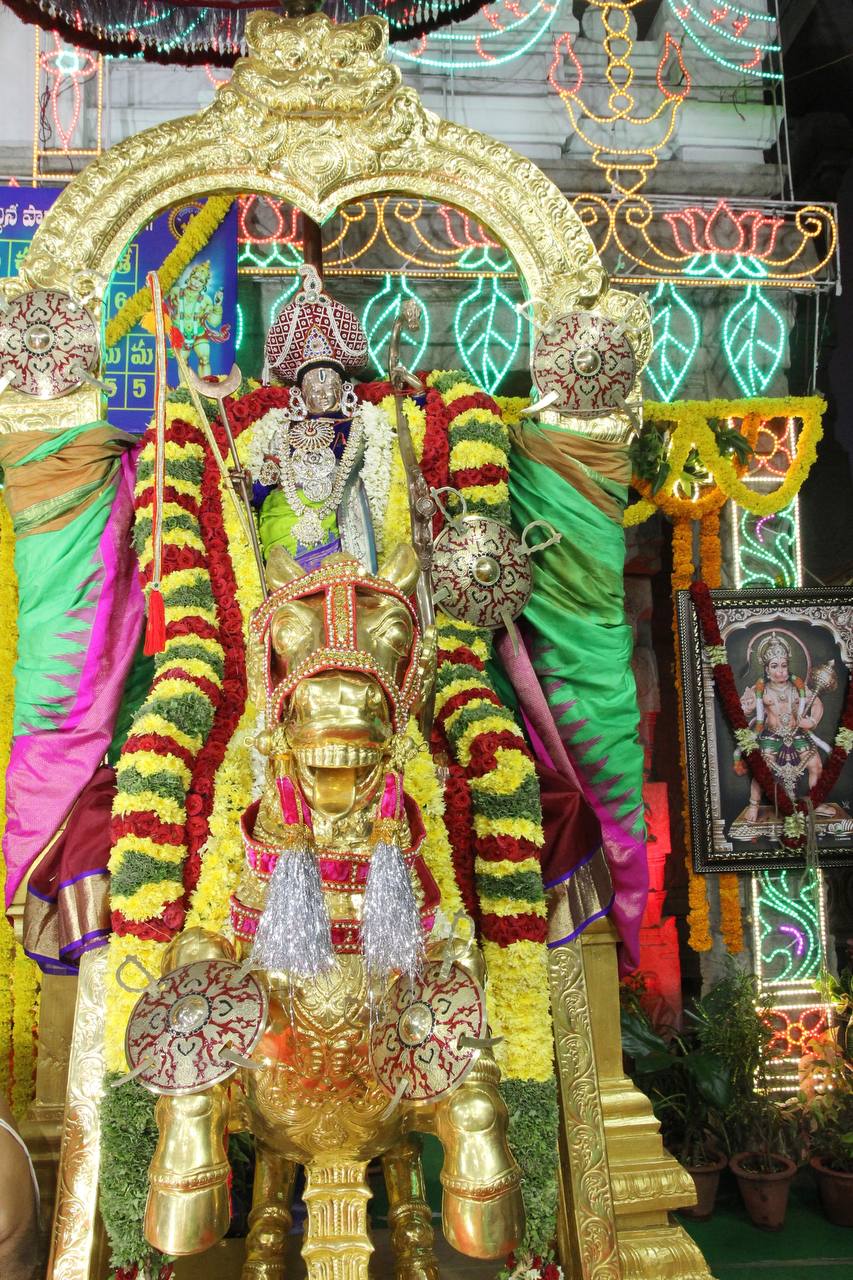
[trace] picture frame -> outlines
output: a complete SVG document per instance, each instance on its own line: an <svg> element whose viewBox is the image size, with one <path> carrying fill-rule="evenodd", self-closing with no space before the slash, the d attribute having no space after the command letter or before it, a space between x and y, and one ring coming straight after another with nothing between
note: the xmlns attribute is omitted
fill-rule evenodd
<svg viewBox="0 0 853 1280"><path fill-rule="evenodd" d="M853 587L788 589L717 590L710 592L726 654L748 723L757 732L766 763L788 792L806 796L834 742L853 669ZM688 803L694 871L701 873L784 869L804 865L804 853L781 846L782 817L752 780L718 696L696 609L688 591L679 591L676 602L687 770ZM853 866L853 752L825 801L814 812L814 830L818 864L825 867Z"/></svg>

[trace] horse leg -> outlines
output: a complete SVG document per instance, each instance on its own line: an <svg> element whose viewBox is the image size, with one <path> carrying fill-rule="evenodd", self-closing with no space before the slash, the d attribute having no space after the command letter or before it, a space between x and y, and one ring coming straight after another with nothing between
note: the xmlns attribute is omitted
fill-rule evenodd
<svg viewBox="0 0 853 1280"><path fill-rule="evenodd" d="M395 1260L395 1280L441 1280L434 1248L434 1236L431 1211L426 1198L421 1159L421 1139L415 1134L409 1134L382 1156L382 1163L389 1204L388 1219Z"/></svg>
<svg viewBox="0 0 853 1280"><path fill-rule="evenodd" d="M288 1237L292 1226L291 1208L297 1165L256 1141L256 1167L245 1259L240 1280L284 1280Z"/></svg>

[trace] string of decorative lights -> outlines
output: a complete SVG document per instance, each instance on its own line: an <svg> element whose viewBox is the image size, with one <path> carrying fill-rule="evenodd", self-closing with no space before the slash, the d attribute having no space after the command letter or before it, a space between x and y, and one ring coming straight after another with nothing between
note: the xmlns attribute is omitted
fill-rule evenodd
<svg viewBox="0 0 853 1280"><path fill-rule="evenodd" d="M832 208L771 201L764 209L729 201L674 203L671 198L636 196L617 200L585 192L571 200L613 280L628 284L655 287L662 278L684 287L737 287L760 279L763 288L831 289L837 274L837 230ZM510 276L514 266L488 233L460 211L413 198L386 197L357 202L338 211L333 235L324 245L324 265L333 272L357 266L375 254L381 254L379 271L439 271L472 267L473 254L461 262L467 250L490 248L492 261L483 267ZM278 269L288 273L300 262L297 214L292 207L268 197L251 196L240 202L239 269L256 275Z"/></svg>
<svg viewBox="0 0 853 1280"><path fill-rule="evenodd" d="M745 74L772 81L779 81L782 77L780 59L781 47L778 41L775 15L770 13L760 0L752 7L714 0L668 0L670 10L699 51L718 65L740 76ZM725 53L714 48L708 39L718 41Z"/></svg>
<svg viewBox="0 0 853 1280"><path fill-rule="evenodd" d="M35 37L33 163L32 174L34 184L43 178L62 180L74 176L72 166L70 172L53 167L58 158L65 163L77 158L91 158L102 153L104 59L100 56L63 41L56 32L49 32L53 44L42 47L42 32L36 26ZM95 78L95 137L93 146L72 145L83 120L83 85ZM60 146L50 148L42 137L41 120L49 110ZM66 92L70 92L70 119L63 117L63 99Z"/></svg>
<svg viewBox="0 0 853 1280"><path fill-rule="evenodd" d="M756 975L772 1006L777 1034L771 1047L772 1092L787 1098L799 1088L798 1064L804 1040L827 1026L828 1007L815 1002L814 983L826 965L828 938L826 891L823 872L809 867L803 871L766 871L751 876L753 952ZM800 585L803 575L798 496L786 509L771 517L754 517L729 505L736 587L790 587ZM775 487L787 470L796 451L797 426L793 418L762 423L746 483L757 488Z"/></svg>
<svg viewBox="0 0 853 1280"><path fill-rule="evenodd" d="M408 348L405 362L408 368L421 369L424 355L428 349L431 327L429 310L417 293L412 289L405 275L395 278L386 273L382 288L373 294L365 305L362 315L362 326L367 336L369 356L379 376L387 377L388 363L388 350L394 325L404 301L408 299L415 301L421 310L422 321L419 333L414 335L404 329L400 334L401 346Z"/></svg>

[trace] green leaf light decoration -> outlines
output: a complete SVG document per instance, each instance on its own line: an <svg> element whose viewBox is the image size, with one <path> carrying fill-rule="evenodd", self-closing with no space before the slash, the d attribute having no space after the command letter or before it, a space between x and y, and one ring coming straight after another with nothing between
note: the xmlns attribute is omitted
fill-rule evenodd
<svg viewBox="0 0 853 1280"><path fill-rule="evenodd" d="M296 274L292 279L270 305L268 315L267 327L271 328L282 309L298 288L301 282L301 278Z"/></svg>
<svg viewBox="0 0 853 1280"><path fill-rule="evenodd" d="M459 301L454 318L454 327L457 349L473 381L484 388L490 395L495 393L512 366L521 341L524 323L512 300L504 290L499 279L479 276L475 284Z"/></svg>
<svg viewBox="0 0 853 1280"><path fill-rule="evenodd" d="M774 588L796 585L799 575L797 560L799 536L798 523L798 497L788 507L773 516L755 516L744 510L739 511L738 544L740 555L740 587L747 588L769 587Z"/></svg>
<svg viewBox="0 0 853 1280"><path fill-rule="evenodd" d="M745 397L756 397L766 393L781 362L786 346L786 327L782 312L768 300L759 284L749 284L744 295L726 314L723 325L723 346L732 375Z"/></svg>
<svg viewBox="0 0 853 1280"><path fill-rule="evenodd" d="M675 398L685 379L699 347L701 336L701 325L698 314L673 284L660 282L650 300L653 319L654 340L651 358L646 370L646 374L659 400L669 402Z"/></svg>
<svg viewBox="0 0 853 1280"><path fill-rule="evenodd" d="M395 280L389 272L384 278L383 286L366 303L362 316L362 325L367 336L370 359L380 377L388 377L388 349L394 323L404 300L408 298L417 302L422 312L422 322L419 334L401 333L401 360L411 371L419 368L428 346L430 334L430 319L428 309L409 284L406 275L401 275Z"/></svg>

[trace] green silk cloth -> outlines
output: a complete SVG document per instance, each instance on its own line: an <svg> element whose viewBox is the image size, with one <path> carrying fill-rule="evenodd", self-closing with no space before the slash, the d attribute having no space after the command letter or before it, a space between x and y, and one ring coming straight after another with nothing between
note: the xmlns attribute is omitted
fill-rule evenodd
<svg viewBox="0 0 853 1280"><path fill-rule="evenodd" d="M515 449L511 458L510 495L514 525L520 530L533 520L546 519L563 535L560 542L532 555L533 592L523 616L531 659L562 740L575 767L585 795L599 818L615 891L613 917L631 960L636 960L639 927L645 903L647 879L644 839L643 755L638 736L639 712L631 662L634 638L624 615L624 535L622 526L549 467Z"/></svg>
<svg viewBox="0 0 853 1280"><path fill-rule="evenodd" d="M274 488L263 501L259 516L259 536L265 559L273 546L281 545L295 558L299 550L297 540L293 534L293 526L298 518L282 490ZM325 542L330 543L339 537L336 513L333 511L321 519L321 525L325 535ZM313 503L303 498L300 492L304 506L316 510L322 506L321 502Z"/></svg>

